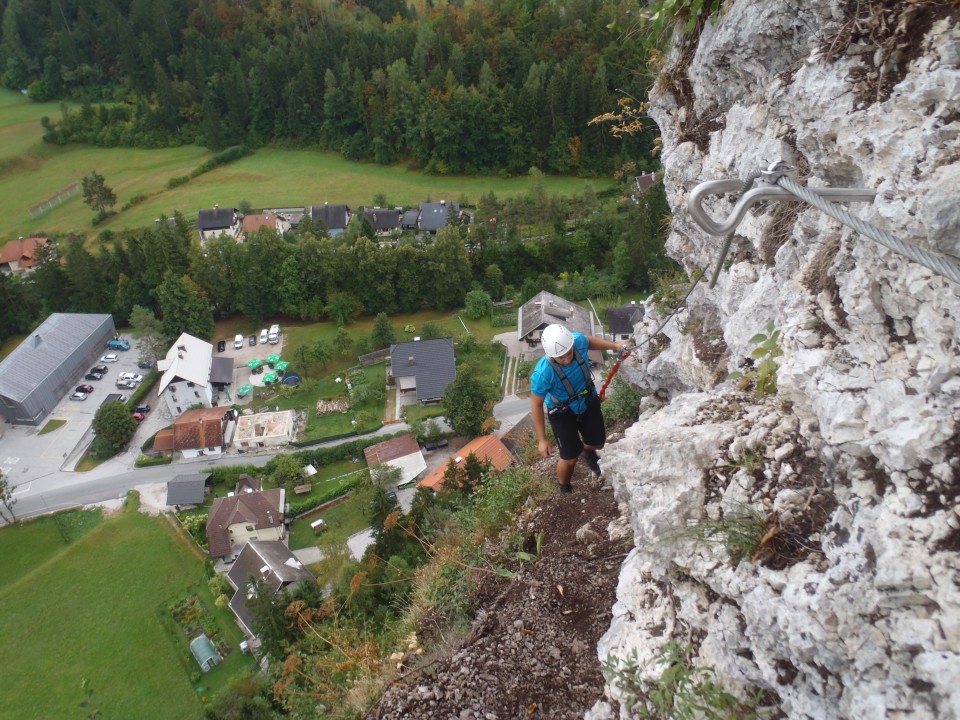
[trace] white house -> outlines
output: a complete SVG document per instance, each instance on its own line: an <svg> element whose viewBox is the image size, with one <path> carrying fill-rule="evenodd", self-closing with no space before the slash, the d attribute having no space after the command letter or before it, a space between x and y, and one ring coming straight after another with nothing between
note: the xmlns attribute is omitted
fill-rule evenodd
<svg viewBox="0 0 960 720"><path fill-rule="evenodd" d="M213 345L183 332L167 353L165 358L158 361L158 369L162 374L158 387L158 397L165 402L173 417L178 417L189 407L200 404L207 408L212 406L215 389L211 380L211 371L213 363Z"/></svg>

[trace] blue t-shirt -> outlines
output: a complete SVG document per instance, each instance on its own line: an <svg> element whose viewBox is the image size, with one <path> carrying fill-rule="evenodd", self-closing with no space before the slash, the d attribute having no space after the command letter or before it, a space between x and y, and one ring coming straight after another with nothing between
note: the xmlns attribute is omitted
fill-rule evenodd
<svg viewBox="0 0 960 720"><path fill-rule="evenodd" d="M537 363L531 377L531 389L533 394L545 397L548 408L552 409L558 405L562 405L569 399L563 383L545 355ZM572 386L575 395L582 391L587 385L591 377L585 377L575 357L570 365L563 367L563 371ZM588 357L589 341L587 337L577 332L573 333L575 348L587 365L587 370L589 374L589 361ZM586 410L586 397L581 397L572 401L569 406L574 413L581 414Z"/></svg>

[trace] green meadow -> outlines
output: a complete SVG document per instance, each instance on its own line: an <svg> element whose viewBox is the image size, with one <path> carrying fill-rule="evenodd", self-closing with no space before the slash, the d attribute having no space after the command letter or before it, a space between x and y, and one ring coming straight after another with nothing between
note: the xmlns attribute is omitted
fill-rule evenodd
<svg viewBox="0 0 960 720"><path fill-rule="evenodd" d="M44 144L40 119L45 115L58 120L61 110L57 103L33 103L17 92L0 89L0 241L34 233L77 233L92 236L103 228L117 231L147 227L158 217L179 211L189 216L214 205L235 206L246 200L254 208L299 207L327 202L355 206L371 204L375 195L382 193L391 205L416 205L428 199L473 202L489 191L502 198L525 194L532 187L530 178L431 176L402 167L349 162L333 154L314 151L264 148L237 162L216 169L171 190L166 187L171 178L187 175L214 154L198 146L148 150L96 147L72 144L62 147ZM101 174L117 196L116 215L94 228L91 222L93 213L77 194L34 220L28 209L95 170ZM611 186L612 180L546 177L543 181L547 194L565 196L582 193L589 183L597 192ZM146 198L125 210L120 209L139 196Z"/></svg>
<svg viewBox="0 0 960 720"><path fill-rule="evenodd" d="M192 719L201 717L203 703L251 660L237 650L242 635L226 610L212 612L221 631L234 649L222 664L193 683L190 674L199 670L188 651L188 640L176 632L167 607L195 592L209 609L215 607L206 582L204 562L165 519L143 515L129 507L117 515L101 520L98 511L59 515L65 528L49 517L0 530L0 557L4 558L0 590L0 621L4 630L4 642L0 644L0 660L5 676L4 702L0 704L0 719L97 717L101 718Z"/></svg>

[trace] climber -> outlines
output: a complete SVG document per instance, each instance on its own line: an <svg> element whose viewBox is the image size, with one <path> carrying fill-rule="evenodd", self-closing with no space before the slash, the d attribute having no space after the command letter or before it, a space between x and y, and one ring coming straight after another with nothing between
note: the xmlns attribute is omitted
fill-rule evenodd
<svg viewBox="0 0 960 720"><path fill-rule="evenodd" d="M605 444L605 430L600 401L592 377L587 358L588 350L614 350L622 352L633 346L629 341L612 342L602 338L573 333L560 324L550 324L542 331L541 340L545 354L538 362L531 376L531 397L533 422L541 456L550 457L550 443L546 436L544 402L546 402L551 427L557 441L560 459L557 465L558 486L562 492L571 492L571 479L578 459L582 452L588 468L598 477L601 473L597 451Z"/></svg>

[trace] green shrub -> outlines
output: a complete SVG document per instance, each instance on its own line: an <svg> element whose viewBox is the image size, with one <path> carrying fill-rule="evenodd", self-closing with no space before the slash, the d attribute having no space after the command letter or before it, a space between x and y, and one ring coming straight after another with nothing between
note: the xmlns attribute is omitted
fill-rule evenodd
<svg viewBox="0 0 960 720"><path fill-rule="evenodd" d="M629 716L647 720L671 719L676 720L755 720L761 716L756 712L760 694L744 701L727 692L714 680L715 670L709 666L694 666L690 646L671 639L662 649L659 656L645 663L638 663L636 650L621 664L609 657L604 663L603 668L608 678L618 685L622 694L622 705L626 706ZM645 679L653 665L662 665L663 669L656 682Z"/></svg>
<svg viewBox="0 0 960 720"><path fill-rule="evenodd" d="M141 468L142 467L147 467L171 464L172 462L172 457L166 456L161 456L161 457L139 454L135 462L135 467Z"/></svg>
<svg viewBox="0 0 960 720"><path fill-rule="evenodd" d="M167 184L167 188L172 189L185 184L190 181L190 177L186 175L169 178Z"/></svg>
<svg viewBox="0 0 960 720"><path fill-rule="evenodd" d="M643 398L643 393L618 377L615 377L610 387L611 392L606 398L603 408L603 413L606 420L613 423L632 423L636 421L638 416L641 402Z"/></svg>

